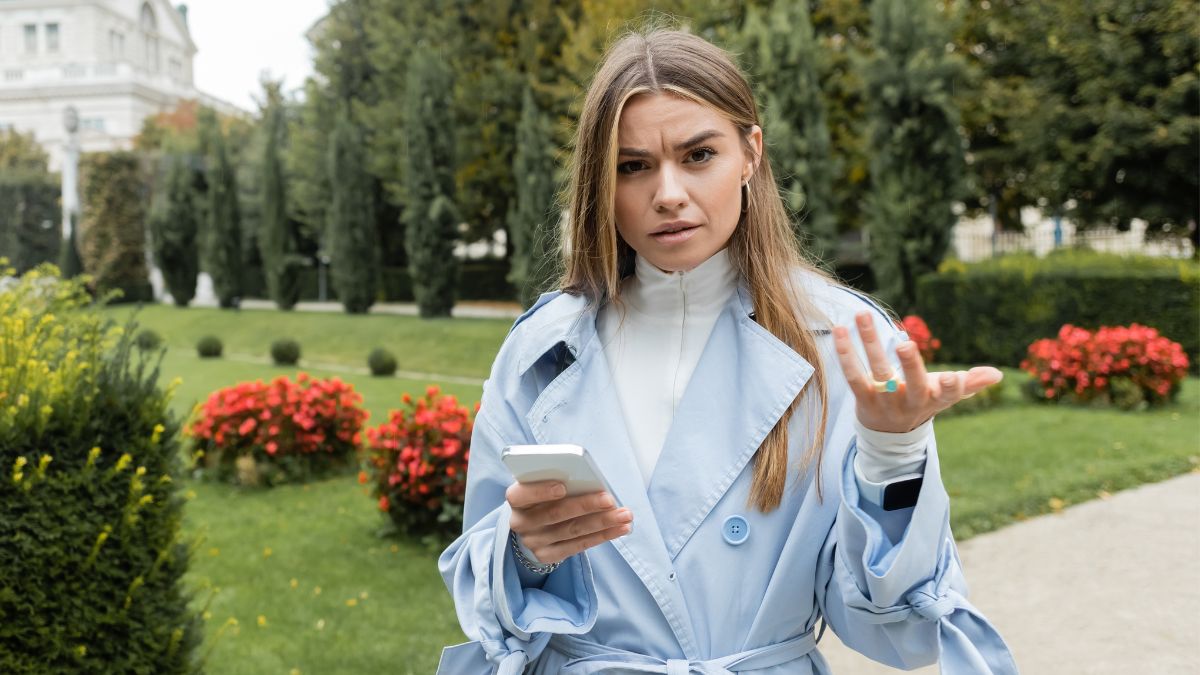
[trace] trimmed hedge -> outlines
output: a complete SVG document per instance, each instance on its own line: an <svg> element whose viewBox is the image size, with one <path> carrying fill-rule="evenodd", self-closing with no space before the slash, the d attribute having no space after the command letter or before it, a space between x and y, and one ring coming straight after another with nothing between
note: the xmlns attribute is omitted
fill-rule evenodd
<svg viewBox="0 0 1200 675"><path fill-rule="evenodd" d="M1134 322L1157 328L1163 335L1181 344L1195 367L1200 348L1200 266L1191 261L1131 257L1066 250L1040 259L1025 255L1004 257L970 265L948 260L936 274L927 275L918 282L917 311L943 343L938 359L955 362L1018 366L1034 340L1055 336L1064 323L1092 329L1105 325L1126 325Z"/></svg>
<svg viewBox="0 0 1200 675"><path fill-rule="evenodd" d="M463 262L460 268L457 296L458 300L480 300L515 301L517 292L514 286L507 280L508 262L504 259L481 259ZM408 269L399 267L384 267L381 271L379 290L380 302L413 302L412 284ZM299 271L300 297L302 301L316 301L319 297L318 270L314 267L303 267ZM267 298L266 287L259 268L247 268L243 275L245 297ZM331 272L327 270L327 298L330 302L339 300L333 287Z"/></svg>
<svg viewBox="0 0 1200 675"><path fill-rule="evenodd" d="M44 262L52 262L57 259L62 242L61 215L59 204L61 185L54 174L7 170L0 174L0 256L7 257L18 273L22 273Z"/></svg>
<svg viewBox="0 0 1200 675"><path fill-rule="evenodd" d="M6 396L0 411L0 671L7 674L44 673L189 673L201 670L196 651L202 637L202 625L182 584L190 553L180 534L183 502L179 487L179 424L168 408L170 394L158 388L158 363L135 347L133 325L121 330L92 307L82 281L57 282L53 266L35 269L0 297L0 391Z"/></svg>
<svg viewBox="0 0 1200 675"><path fill-rule="evenodd" d="M80 225L80 251L86 272L93 277L97 294L104 294L118 288L123 293L118 302L142 302L154 300L146 263L145 210L146 189L143 180L138 157L134 152L118 151L109 153L86 153L81 157L79 170L82 189L82 221Z"/></svg>

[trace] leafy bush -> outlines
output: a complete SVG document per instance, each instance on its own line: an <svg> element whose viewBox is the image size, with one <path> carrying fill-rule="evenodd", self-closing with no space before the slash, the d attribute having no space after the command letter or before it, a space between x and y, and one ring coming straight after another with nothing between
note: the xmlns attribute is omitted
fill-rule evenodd
<svg viewBox="0 0 1200 675"><path fill-rule="evenodd" d="M301 353L301 349L298 342L289 338L284 338L275 341L271 344L270 351L273 362L277 365L296 365L300 359Z"/></svg>
<svg viewBox="0 0 1200 675"><path fill-rule="evenodd" d="M1180 342L1195 367L1200 345L1200 266L1191 261L1144 258L1071 251L1040 258L1029 256L1008 256L968 265L948 260L937 274L923 277L918 285L917 313L927 320L930 328L944 343L939 357L948 361L1016 366L1025 358L1028 345L1036 339L1054 336L1064 323L1089 328L1136 323L1157 328L1161 334Z"/></svg>
<svg viewBox="0 0 1200 675"><path fill-rule="evenodd" d="M1126 327L1102 327L1094 333L1068 324L1062 327L1056 339L1041 339L1028 346L1028 357L1020 366L1035 377L1027 390L1035 399L1053 401L1068 400L1118 406L1123 409L1137 408L1144 404L1159 404L1175 398L1186 375L1189 362L1180 345L1160 335L1157 330L1136 324Z"/></svg>
<svg viewBox="0 0 1200 675"><path fill-rule="evenodd" d="M388 350L381 348L376 348L368 355L368 365L372 375L379 376L393 376L397 369L397 362L395 356Z"/></svg>
<svg viewBox="0 0 1200 675"><path fill-rule="evenodd" d="M391 412L388 421L377 427L367 429L366 462L369 472L360 473L360 483L371 482L379 509L388 514L399 532L412 536L443 538L456 536L461 529L472 422L467 408L460 406L454 396L440 394L437 386L430 386L424 397L414 400L407 392L402 398L405 408Z"/></svg>
<svg viewBox="0 0 1200 675"><path fill-rule="evenodd" d="M146 352L150 352L158 350L163 345L163 339L159 334L151 329L144 329L137 334L136 345L139 349Z"/></svg>
<svg viewBox="0 0 1200 675"><path fill-rule="evenodd" d="M184 673L199 671L196 652L203 631L181 583L188 564L188 549L179 536L183 501L178 491L178 424L169 409L170 392L158 388L158 363L134 348L133 325L118 328L91 305L82 278L59 282L56 267L38 267L0 294L0 618L0 672L14 674L57 672Z"/></svg>
<svg viewBox="0 0 1200 675"><path fill-rule="evenodd" d="M319 477L353 464L361 428L368 414L361 407L362 398L351 386L337 378L326 380L312 378L305 373L299 373L295 383L284 375L265 385L262 381L243 383L214 392L201 407L186 433L193 439L195 452L219 478L247 485L271 485Z"/></svg>
<svg viewBox="0 0 1200 675"><path fill-rule="evenodd" d="M902 321L902 328L916 344L920 354L925 362L931 362L934 358L937 351L941 346L941 341L933 336L924 320L916 315L907 315Z"/></svg>
<svg viewBox="0 0 1200 675"><path fill-rule="evenodd" d="M211 335L207 335L200 338L196 346L199 357L204 358L217 358L222 355L223 345L219 338Z"/></svg>

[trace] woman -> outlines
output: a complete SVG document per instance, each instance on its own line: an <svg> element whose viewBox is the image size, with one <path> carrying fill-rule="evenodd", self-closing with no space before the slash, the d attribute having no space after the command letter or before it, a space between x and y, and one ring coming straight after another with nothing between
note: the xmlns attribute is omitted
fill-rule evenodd
<svg viewBox="0 0 1200 675"><path fill-rule="evenodd" d="M726 53L692 34L656 31L626 37L610 49L587 94L579 124L571 189L569 246L562 291L544 295L514 326L494 362L472 438L463 534L438 561L470 643L444 649L439 673L828 673L816 645L826 623L854 650L903 669L940 661L945 673L1017 672L1000 636L966 601L931 429L933 414L1001 379L996 368L927 374L916 347L877 306L801 260L777 191L751 91ZM557 483L515 484L499 458L506 444L574 443L589 449L614 492L568 498Z"/></svg>

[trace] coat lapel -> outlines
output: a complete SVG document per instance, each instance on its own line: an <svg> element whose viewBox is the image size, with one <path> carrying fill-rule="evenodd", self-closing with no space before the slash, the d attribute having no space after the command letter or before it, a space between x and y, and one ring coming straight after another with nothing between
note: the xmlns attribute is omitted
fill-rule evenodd
<svg viewBox="0 0 1200 675"><path fill-rule="evenodd" d="M815 371L811 364L753 320L748 293L740 286L717 321L679 404L651 479L648 494L669 557L672 561L749 462L761 443Z"/></svg>

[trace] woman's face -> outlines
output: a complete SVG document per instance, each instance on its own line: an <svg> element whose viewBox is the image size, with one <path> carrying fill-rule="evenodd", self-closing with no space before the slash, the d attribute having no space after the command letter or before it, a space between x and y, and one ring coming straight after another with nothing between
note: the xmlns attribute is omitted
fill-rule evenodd
<svg viewBox="0 0 1200 675"><path fill-rule="evenodd" d="M762 129L754 125L748 137L756 155L752 157L743 148L742 136L734 124L711 108L677 96L665 94L639 94L627 100L618 123L619 150L615 194L616 227L624 240L642 257L661 270L670 272L691 270L727 245L741 215L741 185L751 177L761 153Z"/></svg>

